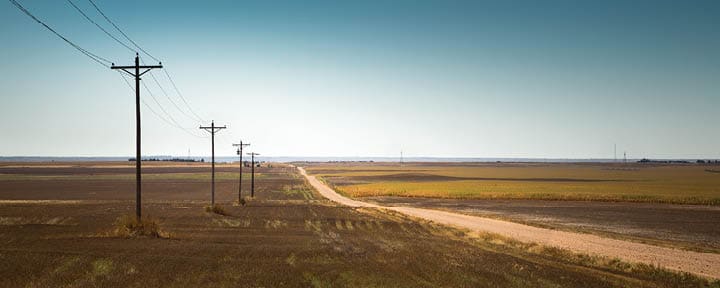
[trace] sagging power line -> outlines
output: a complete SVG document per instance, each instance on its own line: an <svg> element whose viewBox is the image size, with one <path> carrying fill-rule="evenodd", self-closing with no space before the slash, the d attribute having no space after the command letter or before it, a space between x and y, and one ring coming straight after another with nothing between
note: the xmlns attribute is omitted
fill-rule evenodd
<svg viewBox="0 0 720 288"><path fill-rule="evenodd" d="M177 87L177 86L167 70L168 69L163 69L163 71L169 80L173 87L176 92L183 102L188 108L190 112L203 122L207 122L195 112L185 99L183 95Z"/></svg>
<svg viewBox="0 0 720 288"><path fill-rule="evenodd" d="M95 62L105 67L115 70L124 71L135 78L135 89L125 78L120 71L121 79L136 93L136 210L136 215L139 221L142 215L141 209L142 207L142 184L141 168L142 164L141 145L141 124L140 101L156 116L170 125L179 128L196 137L204 138L191 133L188 129L181 126L163 107L157 100L144 82L142 84L161 110L166 114L171 121L167 120L158 113L140 97L140 77L152 69L156 69L163 68L160 60L149 53L135 42L112 21L107 16L92 0L88 0L103 17L107 21L131 43L146 55L160 63L157 65L140 65L140 59L137 51L113 35L94 20L71 0L66 1L88 21L94 25L106 35L129 50L135 52L135 66L117 66L109 60L80 46L63 35L46 23L37 17L16 0L9 0L16 8L72 47ZM195 115L198 119L202 119L192 109L177 87L174 81L168 72L163 70L176 91L191 113ZM172 104L185 115L189 116L172 100L156 78L152 74L152 77ZM214 171L213 173L213 199L214 197ZM213 172L214 170L214 154L213 156ZM141 73L140 69L147 69Z"/></svg>
<svg viewBox="0 0 720 288"><path fill-rule="evenodd" d="M167 124L174 127L174 124L172 123L161 115L156 112L155 111L152 107L145 102L142 98L141 101L146 108L159 119L163 121ZM133 88L131 84L126 79L124 73L123 75L121 71L118 71L118 76L119 74L121 78L127 85L132 92L135 93L135 88Z"/></svg>
<svg viewBox="0 0 720 288"><path fill-rule="evenodd" d="M158 106L163 113L170 119L173 126L196 138L205 138L202 136L196 135L196 134L192 132L189 128L185 127L182 126L163 106L157 99L155 96L145 83L143 82L143 86L148 93L151 97L151 98Z"/></svg>
<svg viewBox="0 0 720 288"><path fill-rule="evenodd" d="M153 109L151 105L150 105L143 99L141 99L142 104L154 115L159 119L164 122L169 126L173 128L176 128L186 133L191 136L199 138L207 138L207 136L200 136L193 133L188 129L177 124L169 120ZM127 80L122 72L118 71L119 75L129 88L134 93L135 89L132 86ZM152 92L146 87L146 91L152 96ZM155 102L160 105L156 100ZM159 107L162 109L162 106Z"/></svg>
<svg viewBox="0 0 720 288"><path fill-rule="evenodd" d="M98 55L83 48L67 38L61 34L44 22L35 16L28 10L18 2L15 0L9 0L13 5L24 13L31 18L61 39L68 44L83 54L104 67L109 67L108 64L112 64L112 62Z"/></svg>
<svg viewBox="0 0 720 288"><path fill-rule="evenodd" d="M109 23L126 39L146 55L158 62L162 62L162 61L150 54L145 50L141 47L134 41L121 29L97 6L93 0L88 0L100 15Z"/></svg>
<svg viewBox="0 0 720 288"><path fill-rule="evenodd" d="M66 0L67 2L87 20L93 24L99 29L112 39L129 50L135 53L137 53L137 51L118 39L110 33L100 25L89 17L85 12L81 9L71 0Z"/></svg>
<svg viewBox="0 0 720 288"><path fill-rule="evenodd" d="M137 54L137 50L131 47L127 44L116 37L95 21L71 0L66 0L68 4L69 4L87 20L100 30L106 35L119 44L131 51ZM194 117L187 113L176 104L168 94L165 89L156 78L152 72L149 72L153 80L173 106L185 116L193 120L202 122L203 120L196 116ZM131 39L113 22L91 1L91 2L99 13L125 37L134 45L143 51L143 52L157 61L160 61L148 53L143 49L134 41ZM182 95L178 94L186 105L192 114L196 114L191 109ZM172 122L177 123L170 114L161 108L171 120ZM141 64L145 65L145 63L141 60ZM169 75L166 70L165 73ZM175 85L173 84L176 89Z"/></svg>
<svg viewBox="0 0 720 288"><path fill-rule="evenodd" d="M93 24L109 37L126 48L136 53L139 50L151 58L156 61L161 62L157 57L153 56L132 39L113 21L104 13L94 1L89 0L90 3L101 16L111 25L128 41L138 49L134 49L113 35L92 19L81 9L70 0L65 0L73 7L87 20ZM189 114L182 109L171 99L166 91L151 71L150 74L154 81L175 108L188 118L193 119L193 121L204 122L204 121L192 108L177 87L177 86L165 67L163 70L170 81L174 89L182 101L191 113ZM146 64L141 62L144 66Z"/></svg>
<svg viewBox="0 0 720 288"><path fill-rule="evenodd" d="M175 108L179 111L185 116L194 121L197 121L202 122L202 119L196 116L192 116L188 114L175 103L157 79L151 71L149 74L153 80L160 89L161 91Z"/></svg>
<svg viewBox="0 0 720 288"><path fill-rule="evenodd" d="M16 7L38 23L40 24L53 33L58 37L91 59L107 68L109 63L112 65L112 62L104 58L81 47L61 34L38 18L18 2L15 0L8 0ZM198 136L188 131L188 129L183 127L166 111L143 82L143 85L162 111L164 112L171 121L167 121L166 117L162 117L156 112L143 100L144 105L149 108L151 112L169 124L185 131L192 136L202 138L202 136ZM76 4L70 0L67 0L68 5L69 4L87 20L94 25L109 37L126 48L134 52L136 51L118 39L108 31L92 19L80 8ZM188 114L184 113L170 98L162 87L153 75L152 77L164 93L175 107L187 116ZM188 102L183 99L184 103Z"/></svg>

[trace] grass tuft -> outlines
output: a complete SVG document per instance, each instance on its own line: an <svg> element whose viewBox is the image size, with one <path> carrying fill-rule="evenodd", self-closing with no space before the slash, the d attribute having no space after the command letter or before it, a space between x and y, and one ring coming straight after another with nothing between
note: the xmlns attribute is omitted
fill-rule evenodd
<svg viewBox="0 0 720 288"><path fill-rule="evenodd" d="M229 215L222 206L215 204L217 205L211 206L205 206L205 211L209 213L212 213L225 216Z"/></svg>
<svg viewBox="0 0 720 288"><path fill-rule="evenodd" d="M170 238L170 234L160 229L159 221L153 218L145 217L138 220L136 216L132 215L122 215L115 223L115 228L113 231L113 236L131 238L141 237L160 238Z"/></svg>

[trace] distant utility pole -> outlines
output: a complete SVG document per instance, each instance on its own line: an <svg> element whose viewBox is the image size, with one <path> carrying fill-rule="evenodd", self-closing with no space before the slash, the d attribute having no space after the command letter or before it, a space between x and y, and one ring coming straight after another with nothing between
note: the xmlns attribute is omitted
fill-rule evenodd
<svg viewBox="0 0 720 288"><path fill-rule="evenodd" d="M119 69L129 74L134 77L136 86L135 90L136 94L136 169L136 214L138 221L141 217L141 125L140 102L140 77L152 69L158 69L163 68L162 64L157 65L143 66L139 66L139 56L136 52L135 62L135 66L115 66L113 62L110 69ZM147 69L141 73L140 69ZM134 70L134 72L130 72Z"/></svg>
<svg viewBox="0 0 720 288"><path fill-rule="evenodd" d="M626 152L622 153L625 155L623 155L624 159L624 163L627 163L627 153Z"/></svg>
<svg viewBox="0 0 720 288"><path fill-rule="evenodd" d="M403 152L401 149L400 154L400 164L402 167L403 161Z"/></svg>
<svg viewBox="0 0 720 288"><path fill-rule="evenodd" d="M614 162L617 162L617 146L618 145L614 144Z"/></svg>
<svg viewBox="0 0 720 288"><path fill-rule="evenodd" d="M251 172L251 197L254 198L254 170L255 166L254 157L257 155L261 155L258 153L251 152L246 154L251 155L251 167L252 165Z"/></svg>
<svg viewBox="0 0 720 288"><path fill-rule="evenodd" d="M211 123L211 126L207 127L208 126L200 126L199 129L205 130L211 134L212 156L212 160L211 169L212 173L211 196L211 207L214 207L215 193L215 164L214 141L214 137L215 133L228 127L224 126L220 127L214 125L214 119Z"/></svg>
<svg viewBox="0 0 720 288"><path fill-rule="evenodd" d="M237 149L237 155L239 155L239 162L240 160L239 169L239 174L240 172L239 179L238 203L240 204L242 200L241 196L242 186L242 177L243 157L243 147L248 146L251 144L249 143L243 143L241 140L239 144L231 144L235 147L239 147Z"/></svg>

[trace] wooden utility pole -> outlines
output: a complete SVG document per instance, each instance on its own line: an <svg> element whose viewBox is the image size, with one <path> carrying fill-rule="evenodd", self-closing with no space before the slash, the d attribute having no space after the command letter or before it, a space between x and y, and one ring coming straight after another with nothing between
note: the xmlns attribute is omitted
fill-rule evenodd
<svg viewBox="0 0 720 288"><path fill-rule="evenodd" d="M235 147L238 147L237 154L239 157L240 164L239 165L239 178L238 199L238 204L240 204L242 200L241 194L242 188L242 177L243 157L243 147L248 146L251 144L249 143L243 143L241 140L239 144L231 144Z"/></svg>
<svg viewBox="0 0 720 288"><path fill-rule="evenodd" d="M254 170L255 166L254 157L257 155L261 155L258 153L251 152L246 154L251 155L251 165L252 163L251 172L251 197L254 198Z"/></svg>
<svg viewBox="0 0 720 288"><path fill-rule="evenodd" d="M140 102L140 77L152 69L159 69L163 67L160 62L159 65L141 66L139 64L139 56L136 52L135 62L135 66L115 66L113 62L110 69L119 69L129 74L135 78L136 106L136 183L136 215L138 220L141 219L141 125ZM147 69L141 73L140 69ZM130 72L133 70L134 68L134 72Z"/></svg>
<svg viewBox="0 0 720 288"><path fill-rule="evenodd" d="M208 126L200 126L199 129L205 130L211 134L211 146L212 154L211 169L212 173L211 180L212 184L211 185L211 207L214 207L215 199L215 164L214 141L214 137L215 133L223 129L227 128L226 126L218 127L214 126L214 119L211 123L211 126L207 127Z"/></svg>

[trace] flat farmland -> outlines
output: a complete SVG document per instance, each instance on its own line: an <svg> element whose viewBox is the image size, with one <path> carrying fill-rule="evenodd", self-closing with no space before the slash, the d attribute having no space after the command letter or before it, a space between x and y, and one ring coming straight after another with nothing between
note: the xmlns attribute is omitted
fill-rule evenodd
<svg viewBox="0 0 720 288"><path fill-rule="evenodd" d="M411 163L400 166L396 163L350 164L329 163L308 166L308 172L324 179L340 192L352 197L387 196L474 199L511 199L609 201L714 205L720 205L720 166L702 165L607 164L543 163Z"/></svg>
<svg viewBox="0 0 720 288"><path fill-rule="evenodd" d="M135 167L128 163L76 163L55 165L40 163L7 163L0 166L0 180L2 184L0 189L3 199L32 200L135 200ZM150 162L143 165L143 201L166 201L170 200L187 201L210 200L210 181L211 177L209 164L171 164ZM216 200L230 202L237 199L239 165L217 164L216 169ZM291 189L293 179L286 179L286 173L282 168L274 169L266 167L256 168L256 183L264 183L256 187L256 196L260 199L268 197L266 191L275 191L272 189ZM246 167L243 171L243 190L250 192L250 168Z"/></svg>
<svg viewBox="0 0 720 288"><path fill-rule="evenodd" d="M237 165L219 165L216 200L224 207L226 216L204 212L210 196L209 167L203 164L147 164L143 211L145 216L156 219L166 238L129 238L113 235L118 217L134 213L134 172L130 163L47 163L30 165L11 163L0 165L0 276L0 287L183 287L196 286L219 287L491 287L700 287L719 284L692 275L670 272L645 265L629 264L611 259L592 257L515 241L495 235L473 235L465 231L414 219L396 213L374 209L341 207L321 198L292 167L280 164L257 168L256 197L243 206L233 205L237 195ZM248 196L250 176L244 177L244 193Z"/></svg>
<svg viewBox="0 0 720 288"><path fill-rule="evenodd" d="M674 165L562 163L407 163L401 166L396 163L324 163L308 165L307 171L319 176L338 191L352 197L385 206L404 206L435 209L511 221L539 227L594 234L614 238L677 248L716 253L720 252L720 208L718 200L720 196L720 174L713 172L719 167L708 165Z"/></svg>

